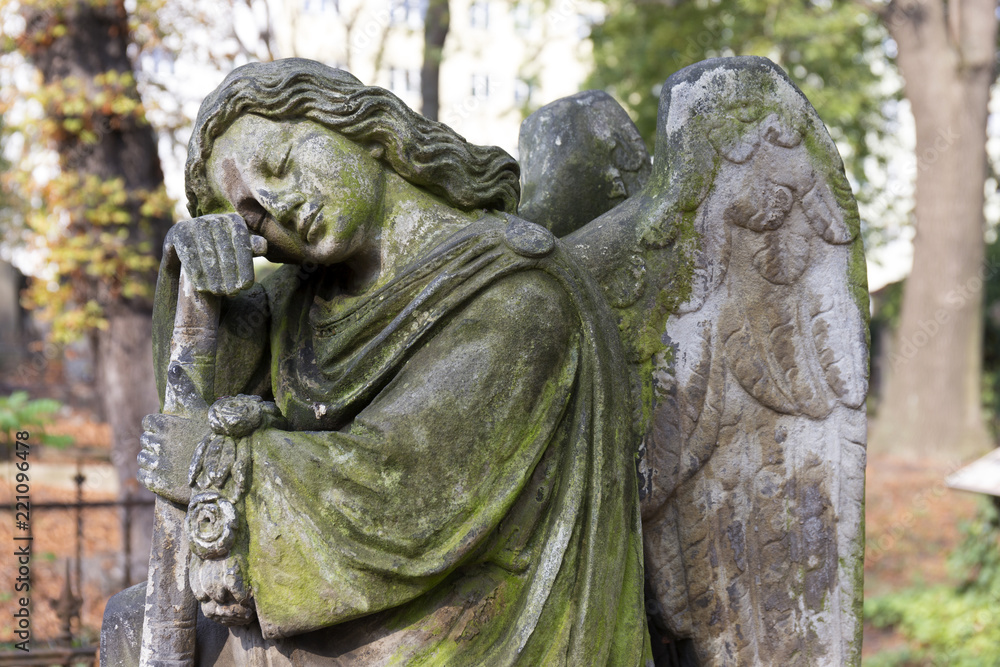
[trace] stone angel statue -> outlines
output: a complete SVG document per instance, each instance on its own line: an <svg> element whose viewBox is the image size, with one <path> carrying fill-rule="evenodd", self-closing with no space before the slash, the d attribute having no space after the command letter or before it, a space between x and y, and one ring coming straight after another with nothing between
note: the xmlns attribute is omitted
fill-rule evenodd
<svg viewBox="0 0 1000 667"><path fill-rule="evenodd" d="M561 239L597 278L616 313L632 370L641 439L640 477L645 561L653 634L674 640L664 664L731 665L856 665L860 662L867 370L867 290L858 214L837 150L812 106L779 68L763 57L708 60L670 76L662 89L652 172L647 182L592 213L596 219ZM621 111L600 111L579 96L545 107L521 128L522 173L539 175L527 191L564 191L566 180L548 179L536 166L558 160L557 132L538 132L538 126L564 127L584 109L595 137L616 124L625 137L631 124ZM618 140L583 164L574 180L591 192L620 152L642 154L631 141ZM543 224L559 215L535 203L532 216Z"/></svg>
<svg viewBox="0 0 1000 667"><path fill-rule="evenodd" d="M502 149L470 145L450 128L417 115L388 90L363 85L350 74L311 61L294 59L237 68L203 104L193 131L185 176L192 219L175 224L167 238L156 295L156 373L166 410L145 420L140 478L182 517L153 547L149 586L132 587L110 601L103 624L101 665L605 665L644 666L650 651L643 602L642 550L633 427L626 365L613 317L594 281L546 229L513 216L519 200L518 165ZM207 295L219 299L216 326L200 326L197 336L182 311ZM252 259L256 251L281 267L255 283ZM209 393L202 408L169 415L173 404L195 405L198 394Z"/></svg>
<svg viewBox="0 0 1000 667"><path fill-rule="evenodd" d="M240 67L204 102L192 135L186 177L191 220L178 223L167 238L156 298L156 370L165 412L145 419L140 476L165 507L147 586L128 588L110 601L102 630L102 665L619 665L856 664L859 658L860 534L864 461L865 299L857 213L832 143L806 100L774 65L763 59L713 60L678 73L664 86L653 166L627 117L606 95L586 94L543 111L573 122L528 121L522 199L518 164L500 149L470 145L444 125L421 118L390 93L315 62L294 59ZM281 268L255 283L251 256L262 253Z"/></svg>

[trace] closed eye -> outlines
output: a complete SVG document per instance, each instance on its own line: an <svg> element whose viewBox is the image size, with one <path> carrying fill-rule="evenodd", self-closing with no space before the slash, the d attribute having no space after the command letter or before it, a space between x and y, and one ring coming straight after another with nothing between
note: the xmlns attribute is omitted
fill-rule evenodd
<svg viewBox="0 0 1000 667"><path fill-rule="evenodd" d="M279 178L285 175L289 167L291 148L290 143L276 160L268 160L265 165L268 175Z"/></svg>

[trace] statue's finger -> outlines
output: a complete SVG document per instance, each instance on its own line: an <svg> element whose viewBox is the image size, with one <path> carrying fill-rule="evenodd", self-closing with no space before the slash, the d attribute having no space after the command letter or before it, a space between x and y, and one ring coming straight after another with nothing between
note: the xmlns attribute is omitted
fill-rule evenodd
<svg viewBox="0 0 1000 667"><path fill-rule="evenodd" d="M263 236L253 235L250 238L252 253L254 257L261 257L266 255L268 246L267 241Z"/></svg>
<svg viewBox="0 0 1000 667"><path fill-rule="evenodd" d="M250 233L245 221L239 214L225 214L222 225L226 228L234 240L241 243L248 244L248 240Z"/></svg>
<svg viewBox="0 0 1000 667"><path fill-rule="evenodd" d="M158 457L153 456L147 452L141 452L137 456L138 469L144 474L148 476L152 475L154 471L158 468L159 462Z"/></svg>
<svg viewBox="0 0 1000 667"><path fill-rule="evenodd" d="M205 291L207 287L205 277L205 271L203 259L203 253L197 249L196 241L192 236L188 236L183 243L176 246L178 256L181 262L182 268L190 280L194 288L199 291Z"/></svg>
<svg viewBox="0 0 1000 667"><path fill-rule="evenodd" d="M203 567L192 568L189 573L189 583L193 594L198 601L204 603L210 600L202 580L202 575Z"/></svg>
<svg viewBox="0 0 1000 667"><path fill-rule="evenodd" d="M137 480L147 489L155 493L160 493L166 491L166 489L159 475L152 471L147 469L140 468L136 476Z"/></svg>
<svg viewBox="0 0 1000 667"><path fill-rule="evenodd" d="M158 414L150 414L143 417L141 424L143 431L153 431L158 430L161 423L162 423L158 418L163 415Z"/></svg>
<svg viewBox="0 0 1000 667"><path fill-rule="evenodd" d="M223 293L225 282L224 271L228 270L227 262L220 251L215 233L211 232L210 239L201 250L200 256L205 283L208 292L215 294Z"/></svg>
<svg viewBox="0 0 1000 667"><path fill-rule="evenodd" d="M157 455L161 452L162 446L162 441L153 434L147 432L143 434L140 439L140 443L142 448L140 452L140 456L146 453L153 455Z"/></svg>
<svg viewBox="0 0 1000 667"><path fill-rule="evenodd" d="M243 219L236 216L236 221L232 222L231 229L232 233L230 238L232 250L236 261L234 265L235 273L235 279L233 285L236 292L252 285L254 277L253 260L252 238Z"/></svg>
<svg viewBox="0 0 1000 667"><path fill-rule="evenodd" d="M238 603L245 603L252 597L251 593L242 576L240 569L235 563L225 569L224 578L225 585L233 599Z"/></svg>
<svg viewBox="0 0 1000 667"><path fill-rule="evenodd" d="M252 239L253 238L248 235L237 240L234 249L237 260L236 264L237 274L237 279L236 290L242 290L248 288L253 284L254 278L254 273Z"/></svg>
<svg viewBox="0 0 1000 667"><path fill-rule="evenodd" d="M226 259L236 259L226 268L231 269L225 273L227 280L227 285L234 293L252 283L253 275L250 233L243 218L237 214L227 214L216 228L219 247L224 251Z"/></svg>
<svg viewBox="0 0 1000 667"><path fill-rule="evenodd" d="M238 279L241 260L238 245L230 226L226 225L212 225L212 242L211 246L217 263L217 272L215 277L218 283L218 289L213 293L229 295L235 294L238 290ZM248 249L245 254L250 254Z"/></svg>
<svg viewBox="0 0 1000 667"><path fill-rule="evenodd" d="M186 222L180 222L171 229L170 235L174 250L182 266L186 266L190 263L192 251L192 240L190 230L190 225Z"/></svg>
<svg viewBox="0 0 1000 667"><path fill-rule="evenodd" d="M169 430L172 424L178 420L176 416L159 413L153 413L145 416L142 421L142 427L144 431L149 431L155 433L161 433Z"/></svg>
<svg viewBox="0 0 1000 667"><path fill-rule="evenodd" d="M200 219L191 225L190 241L191 269L188 274L195 289L203 292L216 293L220 285L218 273L219 267L214 229L215 223L210 219Z"/></svg>
<svg viewBox="0 0 1000 667"><path fill-rule="evenodd" d="M202 583L209 598L221 606L233 601L226 586L223 576L219 576L221 568L213 561L214 567L205 567L202 571Z"/></svg>

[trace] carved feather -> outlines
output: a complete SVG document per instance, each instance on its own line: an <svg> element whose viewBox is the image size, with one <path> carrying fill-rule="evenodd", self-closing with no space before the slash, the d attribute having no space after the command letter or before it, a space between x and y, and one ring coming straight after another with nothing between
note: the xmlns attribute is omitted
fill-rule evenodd
<svg viewBox="0 0 1000 667"><path fill-rule="evenodd" d="M662 88L653 174L643 190L564 239L567 245L593 273L618 316L622 337L645 401L637 412L642 438L639 462L646 571L665 625L676 638L690 638L701 664L858 665L859 660L865 431L863 406L867 390L866 287L850 283L849 261L861 254L857 209L833 143L812 107L779 68L763 58L709 60L674 74Z"/></svg>

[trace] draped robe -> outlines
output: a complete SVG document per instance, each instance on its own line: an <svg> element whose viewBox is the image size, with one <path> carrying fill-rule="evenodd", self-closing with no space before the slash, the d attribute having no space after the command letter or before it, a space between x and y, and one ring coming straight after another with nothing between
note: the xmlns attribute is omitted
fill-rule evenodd
<svg viewBox="0 0 1000 667"><path fill-rule="evenodd" d="M252 475L243 510L249 538L242 547L258 619L252 626L228 629L204 621L199 628L199 664L625 665L651 665L645 620L632 398L615 322L593 282L542 228L511 217L507 226L481 219L399 271L387 284L361 297L330 296L331 271L288 265L229 303L222 317L216 387L220 394L251 393L273 399L288 422L288 429L264 428L251 435ZM158 339L158 380L162 391L167 345Z"/></svg>

